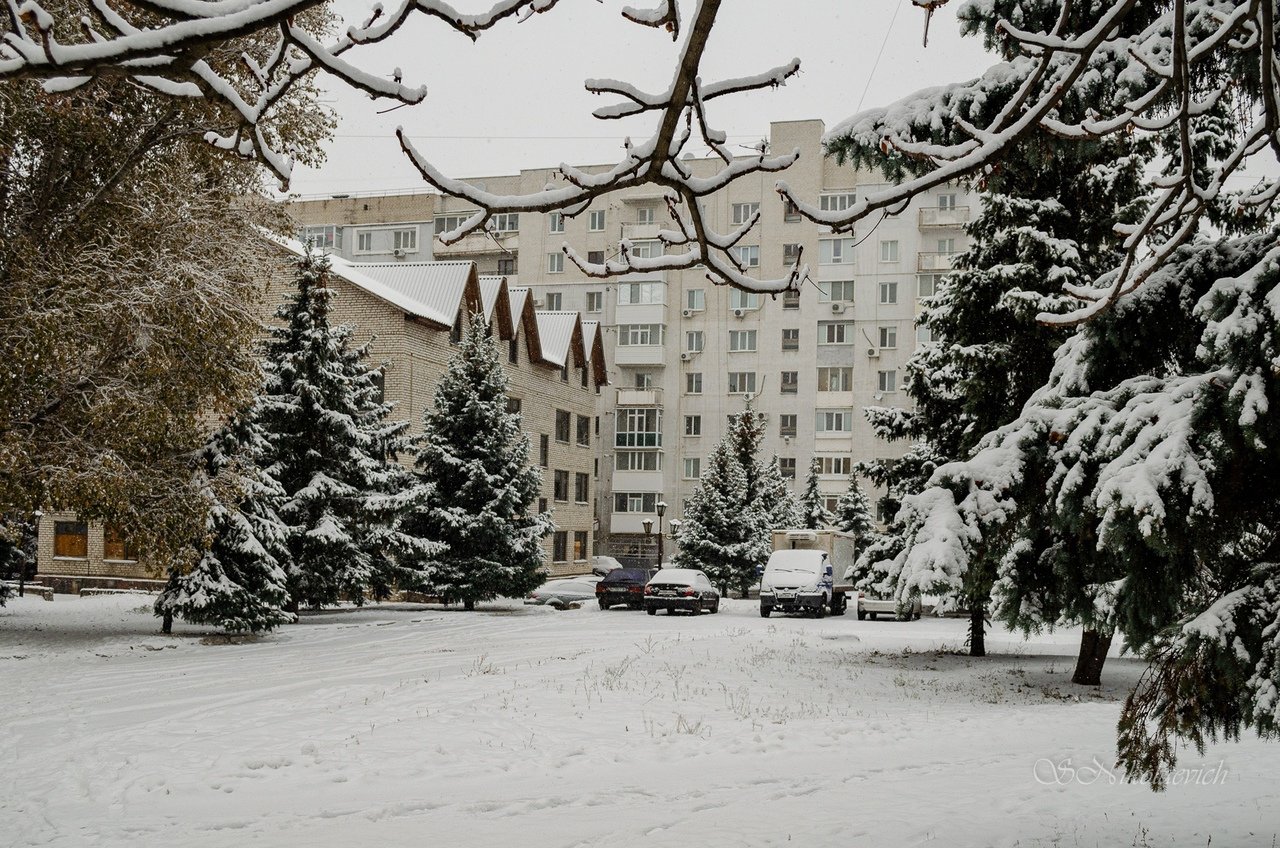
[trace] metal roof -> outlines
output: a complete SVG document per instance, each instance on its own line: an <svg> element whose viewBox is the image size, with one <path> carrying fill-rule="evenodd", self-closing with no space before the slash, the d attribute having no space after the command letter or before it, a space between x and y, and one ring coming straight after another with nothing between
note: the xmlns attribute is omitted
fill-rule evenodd
<svg viewBox="0 0 1280 848"><path fill-rule="evenodd" d="M469 279L475 272L474 262L468 261L455 261L414 263L345 263L347 267L392 289L420 306L423 315L445 326L452 326L462 306ZM340 271L345 278L349 275L344 271Z"/></svg>
<svg viewBox="0 0 1280 848"><path fill-rule="evenodd" d="M563 367L568 363L575 330L579 325L579 313L563 311L538 311L535 313L543 360L558 367Z"/></svg>

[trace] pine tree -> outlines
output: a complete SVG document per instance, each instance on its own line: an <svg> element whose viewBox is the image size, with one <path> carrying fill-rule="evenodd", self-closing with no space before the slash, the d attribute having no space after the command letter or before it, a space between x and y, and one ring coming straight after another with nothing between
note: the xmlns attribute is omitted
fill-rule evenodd
<svg viewBox="0 0 1280 848"><path fill-rule="evenodd" d="M855 548L860 554L874 531L874 522L872 517L870 500L860 487L856 475L850 475L848 489L838 500L834 518L834 524L836 528L855 537Z"/></svg>
<svg viewBox="0 0 1280 848"><path fill-rule="evenodd" d="M811 463L807 477L805 490L800 501L802 526L809 529L820 529L829 527L834 519L832 513L826 508L824 498L819 487L819 473L821 469L821 462L818 458L814 458Z"/></svg>
<svg viewBox="0 0 1280 848"><path fill-rule="evenodd" d="M309 252L298 261L297 290L276 311L284 326L272 328L264 365L267 377L258 413L268 445L263 464L285 490L278 516L294 530L289 534L291 606L333 604L345 597L360 605L368 594L382 599L396 587L409 588L421 585L416 563L435 549L434 543L404 532L402 519L425 494L413 475L394 459L406 447L407 422L389 420L391 406L381 400L376 371L367 366L368 347L350 348L352 327L330 325L329 312L334 293L328 286L328 257Z"/></svg>
<svg viewBox="0 0 1280 848"><path fill-rule="evenodd" d="M772 529L794 528L800 525L800 505L782 473L776 453L760 471L760 512L768 518L768 526Z"/></svg>
<svg viewBox="0 0 1280 848"><path fill-rule="evenodd" d="M170 570L167 585L155 602L155 613L163 618L166 634L175 616L193 623L214 625L230 632L259 632L293 620L284 608L288 603L289 528L276 514L285 494L281 486L260 464L269 447L263 431L252 410L231 420L212 435L200 455L193 483L208 510L204 538L197 548L198 559L188 572L175 563Z"/></svg>
<svg viewBox="0 0 1280 848"><path fill-rule="evenodd" d="M530 442L520 426L519 414L507 411L507 379L484 315L472 314L468 329L436 391L434 406L425 413L422 434L414 439L417 474L430 494L412 515L409 525L417 535L444 542L447 548L426 560L429 584L435 592L472 610L476 602L500 596L523 596L544 579L541 541L554 527L549 513L529 514L541 486L540 471L529 465Z"/></svg>

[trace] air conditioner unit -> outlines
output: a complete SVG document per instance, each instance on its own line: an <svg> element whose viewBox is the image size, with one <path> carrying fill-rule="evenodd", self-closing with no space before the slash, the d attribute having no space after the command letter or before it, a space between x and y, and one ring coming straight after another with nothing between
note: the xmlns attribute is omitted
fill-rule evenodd
<svg viewBox="0 0 1280 848"><path fill-rule="evenodd" d="M846 307L844 303L838 302L832 302L831 305L831 312L834 314L841 314L845 312Z"/></svg>
<svg viewBox="0 0 1280 848"><path fill-rule="evenodd" d="M690 361L695 357L695 353L691 351L681 352L681 360L686 362Z"/></svg>
<svg viewBox="0 0 1280 848"><path fill-rule="evenodd" d="M880 350L874 347L867 348L866 354L868 358L878 358L880 354Z"/></svg>
<svg viewBox="0 0 1280 848"><path fill-rule="evenodd" d="M393 255L397 258L404 258L406 255L406 250L401 248L397 248L393 250Z"/></svg>
<svg viewBox="0 0 1280 848"><path fill-rule="evenodd" d="M681 313L683 317L687 318L694 317L695 311L691 309L684 309Z"/></svg>
<svg viewBox="0 0 1280 848"><path fill-rule="evenodd" d="M739 318L739 319L744 318L747 313L747 310L743 308L734 308L733 313L734 317Z"/></svg>
<svg viewBox="0 0 1280 848"><path fill-rule="evenodd" d="M533 300L533 305L535 309L542 309L544 305L544 301L537 299Z"/></svg>

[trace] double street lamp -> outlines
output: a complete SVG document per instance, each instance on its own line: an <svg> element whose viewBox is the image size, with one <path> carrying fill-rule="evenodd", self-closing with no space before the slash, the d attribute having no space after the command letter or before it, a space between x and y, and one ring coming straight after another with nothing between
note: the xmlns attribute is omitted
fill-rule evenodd
<svg viewBox="0 0 1280 848"><path fill-rule="evenodd" d="M661 570L664 560L664 544L662 526L662 520L666 510L667 504L663 501L659 501L656 505L656 513L658 517L657 552L657 568ZM646 517L642 522L646 538L652 534L654 520Z"/></svg>

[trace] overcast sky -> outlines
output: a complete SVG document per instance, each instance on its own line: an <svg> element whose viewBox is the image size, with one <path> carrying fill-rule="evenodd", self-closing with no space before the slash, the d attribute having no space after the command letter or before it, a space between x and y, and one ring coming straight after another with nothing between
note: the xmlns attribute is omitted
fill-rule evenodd
<svg viewBox="0 0 1280 848"><path fill-rule="evenodd" d="M676 46L667 34L623 21L621 0L562 0L553 11L488 31L476 43L436 23L415 20L386 44L355 50L344 56L369 71L388 74L398 65L407 84L429 86L425 102L379 115L393 104L330 86L327 98L342 117L323 169L297 168L290 191L303 196L426 188L399 149L393 133L402 124L429 158L451 175L478 176L513 173L524 168L617 161L624 136L646 137L652 133L653 117L606 122L591 118L590 111L613 100L585 93L582 81L592 77L620 78L652 91L664 90L672 73ZM711 121L730 135L730 143L748 144L767 135L769 121L819 118L831 126L864 107L886 104L922 87L974 77L994 61L977 38L960 39L954 15L958 0L938 10L931 21L928 48L921 46L925 15L908 0L724 0L702 69L704 81L759 73L798 56L802 73L779 90L720 98L711 105ZM335 6L348 22L363 19L371 0L340 0ZM455 0L455 6L468 13L488 8L490 0ZM682 2L686 20L694 4ZM631 5L646 6L646 0L627 0Z"/></svg>

